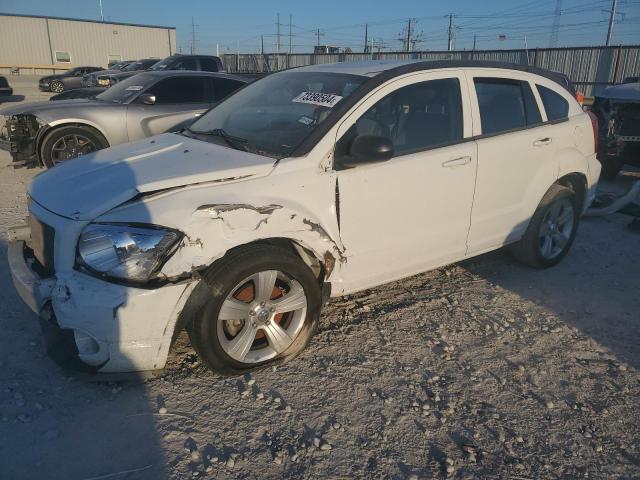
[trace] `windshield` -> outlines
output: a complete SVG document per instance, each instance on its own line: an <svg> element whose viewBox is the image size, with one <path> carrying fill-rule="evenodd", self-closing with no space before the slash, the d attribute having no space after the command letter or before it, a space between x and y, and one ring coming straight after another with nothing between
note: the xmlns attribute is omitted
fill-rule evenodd
<svg viewBox="0 0 640 480"><path fill-rule="evenodd" d="M143 69L142 62L137 61L129 64L123 68L122 67L122 71L126 71L124 72L131 71L141 70Z"/></svg>
<svg viewBox="0 0 640 480"><path fill-rule="evenodd" d="M246 144L248 150L260 154L280 158L290 155L292 151L326 119L335 106L346 99L368 78L363 76L320 72L302 72L293 70L270 75L240 90L211 110L189 128L192 133L205 135L210 132L222 130L226 135L242 139Z"/></svg>
<svg viewBox="0 0 640 480"><path fill-rule="evenodd" d="M174 58L173 56L170 56L154 64L149 70L162 70L166 69L169 64L173 62Z"/></svg>
<svg viewBox="0 0 640 480"><path fill-rule="evenodd" d="M142 73L126 79L121 82L117 83L95 97L97 100L118 103L125 103L146 87L155 78L151 75Z"/></svg>

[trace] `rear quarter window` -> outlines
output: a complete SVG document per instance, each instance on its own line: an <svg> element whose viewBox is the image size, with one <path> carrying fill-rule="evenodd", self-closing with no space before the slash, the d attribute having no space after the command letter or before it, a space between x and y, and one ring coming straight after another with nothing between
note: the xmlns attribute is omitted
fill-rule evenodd
<svg viewBox="0 0 640 480"><path fill-rule="evenodd" d="M569 111L569 103L563 96L551 89L537 84L536 87L540 96L549 121L560 120L567 118Z"/></svg>

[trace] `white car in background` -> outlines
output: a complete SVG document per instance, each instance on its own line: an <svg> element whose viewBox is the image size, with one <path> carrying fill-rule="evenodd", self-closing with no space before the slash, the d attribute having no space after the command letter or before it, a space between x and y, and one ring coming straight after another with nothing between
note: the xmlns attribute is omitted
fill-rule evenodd
<svg viewBox="0 0 640 480"><path fill-rule="evenodd" d="M185 327L200 358L212 369L228 375L295 355L309 342L318 321L323 300L379 285L509 245L516 258L535 267L549 267L563 259L575 238L580 215L592 201L601 166L595 158L597 126L553 73L514 65L473 62L371 62L309 66L276 73L240 89L180 134L165 134L96 152L58 166L36 177L29 188L29 226L12 230L9 258L15 285L25 302L38 314L56 352L97 373L163 369L174 335Z"/></svg>

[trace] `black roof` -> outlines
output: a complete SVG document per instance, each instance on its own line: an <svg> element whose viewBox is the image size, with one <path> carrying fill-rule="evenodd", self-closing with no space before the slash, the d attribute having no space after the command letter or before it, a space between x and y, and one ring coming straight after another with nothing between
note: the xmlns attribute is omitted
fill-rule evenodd
<svg viewBox="0 0 640 480"><path fill-rule="evenodd" d="M130 26L152 28L171 29L175 30L177 28L170 26L150 25L130 23L116 22L74 18L64 17L51 16L33 15L22 14L6 13L0 12L0 16L7 16L29 18L34 18L47 19L58 20L73 21L94 23L111 25L115 25Z"/></svg>

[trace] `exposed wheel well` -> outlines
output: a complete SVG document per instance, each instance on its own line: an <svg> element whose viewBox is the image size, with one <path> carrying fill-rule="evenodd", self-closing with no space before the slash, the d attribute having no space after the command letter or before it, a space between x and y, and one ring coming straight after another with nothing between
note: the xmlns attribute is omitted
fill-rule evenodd
<svg viewBox="0 0 640 480"><path fill-rule="evenodd" d="M102 139L103 143L108 147L110 146L108 141L102 133L96 128L90 125L82 123L74 122L60 124L42 131L39 135L37 139L36 151L38 154L38 160L41 165L43 164L42 157L42 149L45 139L51 134L61 129L71 127L78 127L85 128L90 130Z"/></svg>
<svg viewBox="0 0 640 480"><path fill-rule="evenodd" d="M556 183L571 189L575 193L579 208L579 212L583 212L584 203L586 198L587 190L587 181L585 176L581 173L572 173L564 176L558 179Z"/></svg>
<svg viewBox="0 0 640 480"><path fill-rule="evenodd" d="M320 283L322 283L326 275L325 267L325 262L318 259L312 250L299 242L297 242L288 238L271 238L267 239L262 239L235 247L233 250L240 248L246 248L256 244L268 244L292 251L310 268Z"/></svg>
<svg viewBox="0 0 640 480"><path fill-rule="evenodd" d="M234 247L225 253L225 257L231 252L250 247L253 245L262 245L267 244L276 246L293 252L309 267L316 277L323 292L323 300L326 300L330 294L330 289L326 291L325 286L330 286L329 284L325 284L324 279L328 276L326 269L328 266L325 261L320 261L310 248L300 243L288 238L269 238L267 239L261 239ZM201 280L191 294L179 316L175 325L173 335L174 342L180 332L184 330L204 304L208 295L208 287Z"/></svg>

